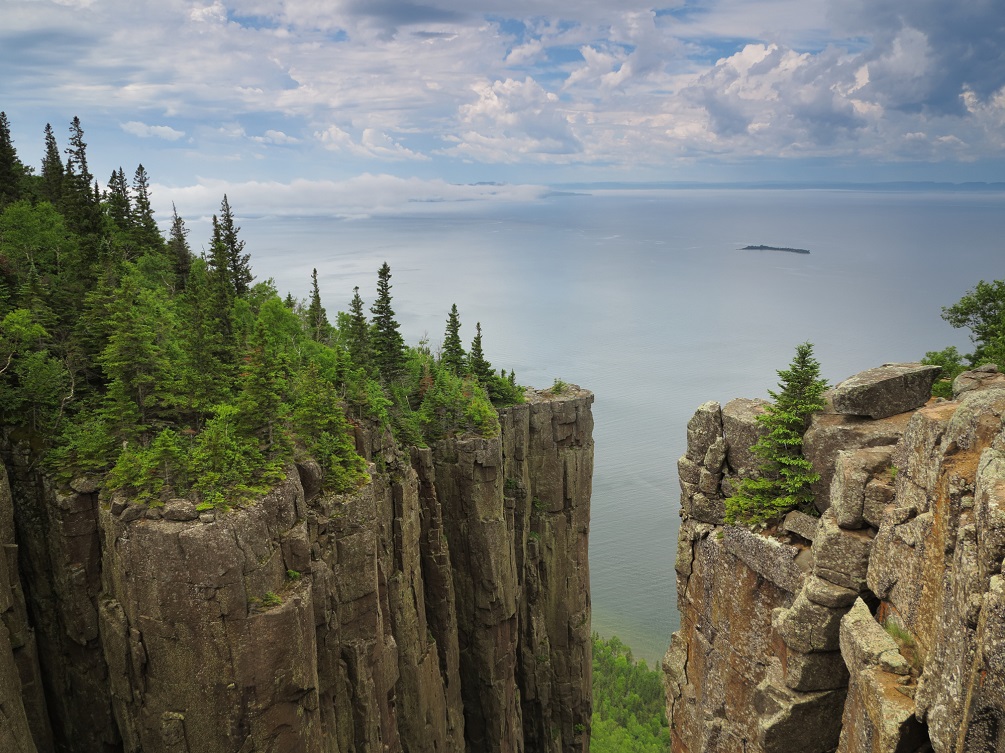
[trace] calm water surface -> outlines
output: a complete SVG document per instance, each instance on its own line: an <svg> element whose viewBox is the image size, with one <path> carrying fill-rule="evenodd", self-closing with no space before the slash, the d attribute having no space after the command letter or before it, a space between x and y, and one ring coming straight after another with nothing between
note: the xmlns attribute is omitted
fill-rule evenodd
<svg viewBox="0 0 1005 753"><path fill-rule="evenodd" d="M531 204L420 206L414 215L364 220L242 218L243 233L258 278L274 277L280 292L305 297L314 266L329 315L346 308L356 284L369 306L380 263L391 264L394 304L406 341L414 344L426 334L434 346L441 340L450 304L457 303L463 325L461 337L470 343L476 320L482 323L486 353L496 368L516 369L519 383L547 388L557 377L594 390L596 457L590 551L594 630L619 636L651 663L659 660L677 623L673 566L680 499L674 463L684 450L686 421L702 401L767 396L800 341L813 341L825 376L833 382L884 362L911 360L952 343L966 350L967 338L940 321L940 307L954 303L978 280L1004 277L1005 196L814 191L703 191L601 192L582 196L558 196ZM810 255L738 250L749 243L812 249Z"/></svg>

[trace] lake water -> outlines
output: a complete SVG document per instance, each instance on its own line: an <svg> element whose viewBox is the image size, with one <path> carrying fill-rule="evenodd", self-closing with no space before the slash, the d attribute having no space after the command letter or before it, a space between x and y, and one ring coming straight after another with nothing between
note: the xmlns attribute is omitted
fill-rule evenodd
<svg viewBox="0 0 1005 753"><path fill-rule="evenodd" d="M413 215L365 220L241 218L242 231L258 278L274 277L280 292L306 297L313 266L330 316L346 307L357 284L368 306L373 300L377 268L385 260L391 265L394 304L406 341L413 344L426 334L434 346L441 341L450 304L459 306L463 339L470 343L476 320L482 323L486 354L496 368L516 369L519 383L547 388L557 377L594 390L596 453L590 552L594 629L605 635L617 634L652 664L660 659L676 626L674 561L679 499L675 462L685 449L685 423L702 401L765 396L801 341L812 341L825 377L834 382L885 362L913 360L952 343L967 352L967 336L942 322L939 307L952 304L979 280L1005 277L1005 194L710 190L595 191L589 195L557 196L530 204L418 206ZM738 250L749 243L811 249L811 255ZM193 225L193 241L204 231Z"/></svg>

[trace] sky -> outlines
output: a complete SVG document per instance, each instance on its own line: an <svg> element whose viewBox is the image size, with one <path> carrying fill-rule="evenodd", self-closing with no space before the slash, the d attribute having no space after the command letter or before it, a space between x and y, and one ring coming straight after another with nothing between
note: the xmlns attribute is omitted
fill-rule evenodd
<svg viewBox="0 0 1005 753"><path fill-rule="evenodd" d="M102 180L120 165L130 174L141 161L153 180L155 196L177 202L180 211L205 211L227 191L249 212L364 214L420 201L525 200L552 186L597 182L680 181L742 182L1001 181L1005 176L1005 4L996 0L672 0L656 5L638 0L423 0L157 0L0 0L0 109L7 113L20 158L36 166L41 160L43 127L50 122L64 147L70 118L80 116L93 172Z"/></svg>

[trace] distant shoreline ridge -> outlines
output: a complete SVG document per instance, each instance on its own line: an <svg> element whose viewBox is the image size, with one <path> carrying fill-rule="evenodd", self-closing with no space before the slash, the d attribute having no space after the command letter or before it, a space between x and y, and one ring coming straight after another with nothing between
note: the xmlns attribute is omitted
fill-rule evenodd
<svg viewBox="0 0 1005 753"><path fill-rule="evenodd" d="M766 245L747 245L740 250L753 250L778 251L802 254L808 254L811 252L806 249L786 247L781 247Z"/></svg>

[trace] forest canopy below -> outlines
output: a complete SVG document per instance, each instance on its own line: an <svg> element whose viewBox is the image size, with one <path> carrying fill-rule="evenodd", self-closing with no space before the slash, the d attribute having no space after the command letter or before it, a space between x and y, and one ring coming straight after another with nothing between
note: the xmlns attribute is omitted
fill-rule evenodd
<svg viewBox="0 0 1005 753"><path fill-rule="evenodd" d="M495 408L523 400L513 373L495 371L484 355L480 322L467 350L462 342L456 305L449 310L442 347L435 354L426 342L406 346L393 310L391 271L386 262L377 273L376 292L368 308L358 289L344 292L349 309L329 318L313 271L309 298L281 297L271 280L256 281L229 199L224 194L204 253L193 254L184 220L175 210L165 239L155 218L148 174L140 164L129 179L119 167L102 187L89 171L84 132L78 117L71 122L67 146L61 151L51 126L46 125L40 171L20 160L5 113L0 115L0 419L59 479L81 474L105 476L104 488L153 505L172 497L190 497L206 508L238 504L277 482L291 462L311 455L321 466L326 490L346 492L367 481L366 464L356 451L353 424L366 423L392 431L399 443L421 445L458 434L494 435L500 430Z"/></svg>

